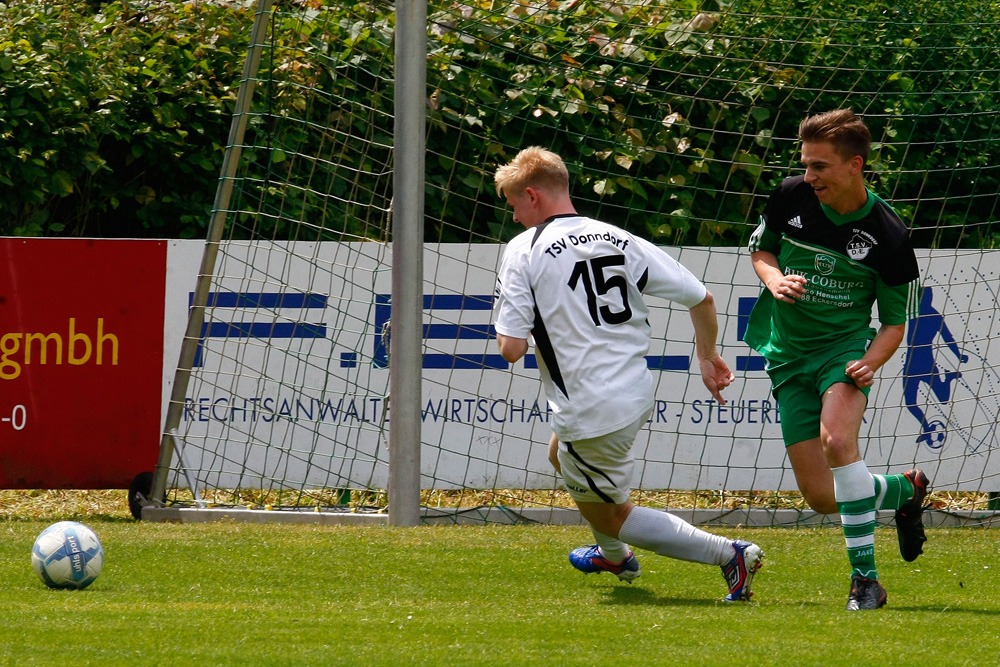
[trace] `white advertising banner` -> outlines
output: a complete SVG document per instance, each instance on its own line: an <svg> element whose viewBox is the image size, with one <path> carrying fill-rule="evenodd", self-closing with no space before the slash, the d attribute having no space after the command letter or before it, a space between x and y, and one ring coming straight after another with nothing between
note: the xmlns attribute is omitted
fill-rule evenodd
<svg viewBox="0 0 1000 667"><path fill-rule="evenodd" d="M391 321L391 249L381 244L296 243L286 254L250 243L226 246L216 289L179 431L187 442L213 442L213 453L193 453L188 467L216 470L219 486L247 484L220 462L244 462L247 470L302 478L312 485L386 485L388 432L386 324ZM897 472L919 464L931 476L936 489L981 489L983 478L1000 475L1000 457L994 453L1000 400L1000 351L996 313L1000 253L921 250L918 254L925 291L920 316L908 323L906 339L893 359L880 371L860 437L863 454L872 472ZM422 471L424 488L553 488L557 483L546 457L549 417L532 352L512 366L499 357L491 329L491 299L503 246L451 244L425 246ZM657 378L656 409L636 443L636 489L795 489L780 433L780 420L761 358L742 342L746 321L760 288L746 252L737 248L684 248L665 248L706 282L716 299L720 317L720 350L736 373L736 382L725 391L726 405L715 403L692 368L693 332L686 310L656 300L650 318L654 338L647 361ZM164 380L165 407L204 243L176 241L168 248ZM279 296L283 284L296 296Z"/></svg>

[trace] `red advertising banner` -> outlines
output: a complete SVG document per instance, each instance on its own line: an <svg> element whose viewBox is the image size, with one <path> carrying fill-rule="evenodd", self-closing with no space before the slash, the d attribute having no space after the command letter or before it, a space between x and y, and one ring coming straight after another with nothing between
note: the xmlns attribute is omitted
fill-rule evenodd
<svg viewBox="0 0 1000 667"><path fill-rule="evenodd" d="M153 470L158 456L162 383L163 334L167 241L68 239L29 239L1 238L0 243L0 425L0 488L127 488L136 475Z"/></svg>

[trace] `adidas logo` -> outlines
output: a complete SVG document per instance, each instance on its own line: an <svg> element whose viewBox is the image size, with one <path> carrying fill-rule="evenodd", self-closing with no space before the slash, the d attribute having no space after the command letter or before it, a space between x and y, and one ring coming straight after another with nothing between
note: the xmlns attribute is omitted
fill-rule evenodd
<svg viewBox="0 0 1000 667"><path fill-rule="evenodd" d="M786 223L790 226L795 227L800 229L802 228L802 224L800 216L796 215Z"/></svg>

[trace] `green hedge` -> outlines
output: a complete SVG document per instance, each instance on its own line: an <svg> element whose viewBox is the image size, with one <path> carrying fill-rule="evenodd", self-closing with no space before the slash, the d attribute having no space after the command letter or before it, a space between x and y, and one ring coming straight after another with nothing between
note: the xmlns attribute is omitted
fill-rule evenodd
<svg viewBox="0 0 1000 667"><path fill-rule="evenodd" d="M247 40L251 15L237 6L168 2L86 4L81 2L37 0L0 5L0 228L5 235L51 235L125 237L201 237L214 195Z"/></svg>
<svg viewBox="0 0 1000 667"><path fill-rule="evenodd" d="M773 0L677 0L643 4L582 0L547 4L553 11L533 12L520 3L430 3L427 241L460 241L507 238L515 231L492 189L492 170L528 143L545 143L562 153L575 171L575 194L581 209L666 244L735 244L744 242L767 192L796 165L795 128L805 114L847 104L866 115L878 143L872 162L872 182L913 227L915 240L922 246L996 247L1000 184L1000 96L996 65L1000 48L999 3L993 0L864 1L850 4ZM202 237L212 203L252 17L248 2L80 2L38 0L0 4L0 234ZM382 0L329 7L316 0L285 0L278 8L308 10L280 42L297 46L284 54L268 101L258 86L257 107L276 118L305 109L318 124L326 117L385 142L391 137L391 4ZM318 211L369 238L381 233L360 207L306 193L297 204L300 219ZM280 193L268 179L292 168L280 144L310 144L307 129L298 136L273 137L275 151L247 151L264 173L262 207ZM337 157L359 174L380 172L392 156L348 141ZM369 191L387 197L385 184L337 180L338 195ZM303 97L322 94L337 96L326 111ZM250 130L259 135L279 125L256 119ZM324 67L297 67L311 57L328 59ZM280 221L265 233L292 235ZM273 207L293 208L284 198Z"/></svg>
<svg viewBox="0 0 1000 667"><path fill-rule="evenodd" d="M476 155L486 162L504 162L523 144L539 142L554 147L575 166L578 187L574 193L583 210L668 244L743 244L769 191L798 164L797 125L808 114L848 105L866 116L876 142L870 170L873 187L892 202L914 229L916 243L927 246L997 247L1000 211L1000 89L996 70L1000 55L1000 3L971 0L904 2L813 3L796 0L743 0L707 2L682 1L646 3L565 2L562 12L480 11L464 16L443 8L435 18L454 28L433 42L431 62L440 99L430 139L446 155ZM472 215L478 203L473 188L453 179L450 188L468 187L462 198L439 190L441 200ZM475 103L462 104L470 90ZM464 142L461 151L446 147Z"/></svg>

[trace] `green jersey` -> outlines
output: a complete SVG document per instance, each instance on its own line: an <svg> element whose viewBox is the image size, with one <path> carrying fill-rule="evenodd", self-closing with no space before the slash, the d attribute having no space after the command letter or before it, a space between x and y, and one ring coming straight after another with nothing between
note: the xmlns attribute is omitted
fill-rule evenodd
<svg viewBox="0 0 1000 667"><path fill-rule="evenodd" d="M850 340L871 340L876 333L872 326L873 305L877 304L880 323L888 325L902 324L917 314L919 290L919 272L907 229L889 205L869 191L868 202L862 209L842 216L819 202L811 186L798 176L784 180L769 199L759 225L750 240L749 251L768 251L775 255L784 274L801 274L806 280L806 294L793 304L777 301L765 287L761 293L751 314L744 340L772 363L784 363Z"/></svg>

